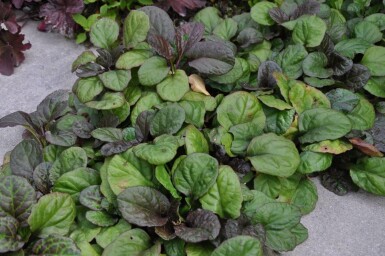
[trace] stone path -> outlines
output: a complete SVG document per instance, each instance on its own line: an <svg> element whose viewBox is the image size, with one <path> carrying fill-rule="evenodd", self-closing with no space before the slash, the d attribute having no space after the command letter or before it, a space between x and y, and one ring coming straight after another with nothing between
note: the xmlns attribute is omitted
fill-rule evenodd
<svg viewBox="0 0 385 256"><path fill-rule="evenodd" d="M309 239L293 251L283 254L289 256L385 256L385 197L380 197L369 194L362 191L342 197L337 196L325 189L315 180L318 188L319 198L315 211L303 218L303 223L309 230ZM32 43L32 48L26 52L26 60L20 67L16 68L15 75L8 77L0 76L0 117L15 111L20 110L27 112L31 112L35 110L38 103L49 93L58 89L70 89L76 79L75 75L71 74L70 67L73 60L85 49L81 46L76 45L73 41L67 40L57 34L42 33L37 31L35 22L30 22L23 29L27 39ZM0 164L4 154L15 146L21 139L22 128L8 128L0 130Z"/></svg>

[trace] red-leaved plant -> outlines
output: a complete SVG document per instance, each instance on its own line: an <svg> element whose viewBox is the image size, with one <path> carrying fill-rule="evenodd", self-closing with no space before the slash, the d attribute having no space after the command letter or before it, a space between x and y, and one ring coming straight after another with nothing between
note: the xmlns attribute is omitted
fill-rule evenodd
<svg viewBox="0 0 385 256"><path fill-rule="evenodd" d="M20 33L21 27L17 24L15 15L11 9L11 4L6 4L0 1L0 74L9 76L14 73L14 68L20 65L24 61L25 57L23 52L31 47L31 43L23 43L24 39L24 35Z"/></svg>
<svg viewBox="0 0 385 256"><path fill-rule="evenodd" d="M50 0L40 8L40 17L43 17L44 19L40 24L38 28L42 31L57 31L61 34L69 38L73 38L76 24L71 15L82 12L84 8L84 4L82 0Z"/></svg>

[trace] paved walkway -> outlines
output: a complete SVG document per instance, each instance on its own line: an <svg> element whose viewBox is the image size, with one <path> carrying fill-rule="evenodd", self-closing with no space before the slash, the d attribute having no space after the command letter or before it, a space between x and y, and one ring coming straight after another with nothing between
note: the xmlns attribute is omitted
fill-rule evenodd
<svg viewBox="0 0 385 256"><path fill-rule="evenodd" d="M335 195L326 190L316 181L319 193L319 199L316 210L303 218L303 223L309 230L309 239L292 252L283 254L289 256L385 256L385 197L378 197L364 192L354 193L341 197ZM15 74L10 77L0 76L0 117L15 111L20 110L31 112L35 110L38 103L49 93L58 89L70 89L77 77L69 72L72 61L83 51L84 47L76 45L73 41L67 40L57 34L41 33L36 30L36 23L31 22L24 27L22 32L26 34L26 39L32 43L32 48L26 52L26 60L20 67L16 68ZM0 164L2 160L2 156L20 142L22 128L7 128L0 130Z"/></svg>

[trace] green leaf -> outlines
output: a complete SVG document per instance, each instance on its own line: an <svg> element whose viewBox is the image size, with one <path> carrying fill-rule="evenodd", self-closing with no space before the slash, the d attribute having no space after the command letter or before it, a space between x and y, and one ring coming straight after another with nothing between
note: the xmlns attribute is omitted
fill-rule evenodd
<svg viewBox="0 0 385 256"><path fill-rule="evenodd" d="M370 129L373 127L375 119L375 111L373 105L366 99L362 97L361 97L357 106L349 113L347 115L351 122L353 131L354 130L362 130L362 131Z"/></svg>
<svg viewBox="0 0 385 256"><path fill-rule="evenodd" d="M235 58L235 63L232 69L228 72L222 75L216 76L210 76L210 80L212 80L218 83L223 84L230 84L234 83L240 79L242 77L243 73L242 63L244 60L240 58Z"/></svg>
<svg viewBox="0 0 385 256"><path fill-rule="evenodd" d="M130 223L140 226L151 227L158 226L162 226L166 224L168 220L167 213L170 207L170 203L166 196L154 189L148 187L140 186L128 188L118 195L118 204L119 210L124 218Z"/></svg>
<svg viewBox="0 0 385 256"><path fill-rule="evenodd" d="M58 192L66 193L72 196L73 200L76 202L78 202L81 191L92 185L100 185L100 177L98 172L92 169L82 167L66 173L64 174L58 179L56 181L53 188L53 191Z"/></svg>
<svg viewBox="0 0 385 256"><path fill-rule="evenodd" d="M293 142L289 140L272 133L268 133L254 138L250 143L247 149L247 155L253 166L257 172L259 172L281 177L288 177L292 175L296 170L300 163L300 159L298 151Z"/></svg>
<svg viewBox="0 0 385 256"><path fill-rule="evenodd" d="M247 147L252 139L256 136L262 134L263 130L265 126L265 118L264 112L263 114L259 114L259 116L250 122L236 125L232 126L229 130L233 137L231 144L231 152L237 154L244 155L246 151ZM224 138L222 136L222 143Z"/></svg>
<svg viewBox="0 0 385 256"><path fill-rule="evenodd" d="M157 93L152 92L145 95L139 99L131 113L130 119L133 126L136 122L138 115L144 111L149 110L154 106L161 103L162 101L160 97L159 97Z"/></svg>
<svg viewBox="0 0 385 256"><path fill-rule="evenodd" d="M213 33L215 35L223 39L224 40L229 40L236 35L237 31L237 24L234 20L230 18L227 18L223 20L214 28Z"/></svg>
<svg viewBox="0 0 385 256"><path fill-rule="evenodd" d="M196 102L203 102L205 106L206 111L214 111L217 106L217 102L215 98L214 97L205 95L197 92L189 91L183 96L182 100Z"/></svg>
<svg viewBox="0 0 385 256"><path fill-rule="evenodd" d="M119 26L114 20L107 18L102 18L94 23L91 28L90 33L90 39L93 44L97 47L107 49L111 48L118 38L119 34Z"/></svg>
<svg viewBox="0 0 385 256"><path fill-rule="evenodd" d="M316 16L303 15L297 22L293 30L292 34L292 38L294 42L304 45L307 47L316 47L320 45L322 40L324 37L327 27L325 22L320 18Z"/></svg>
<svg viewBox="0 0 385 256"><path fill-rule="evenodd" d="M111 189L117 196L128 187L141 186L141 185L146 186L154 186L152 182L145 177L144 174L133 165L122 155L117 155L112 158L108 165L107 172L107 179Z"/></svg>
<svg viewBox="0 0 385 256"><path fill-rule="evenodd" d="M165 164L172 160L175 156L177 152L179 146L178 139L175 137L166 134L158 137L154 140L153 144L144 143L137 146L133 149L136 156L147 161L152 164L156 165L160 165Z"/></svg>
<svg viewBox="0 0 385 256"><path fill-rule="evenodd" d="M73 72L77 70L77 68L88 63L94 62L95 61L97 57L96 56L92 51L88 50L83 52L76 58L76 59L72 64L71 72Z"/></svg>
<svg viewBox="0 0 385 256"><path fill-rule="evenodd" d="M135 256L141 256L144 251L148 249L151 245L151 239L145 231L141 229L133 229L123 233L108 245L103 252L102 256L108 256L112 255L117 256L128 256L126 255Z"/></svg>
<svg viewBox="0 0 385 256"><path fill-rule="evenodd" d="M32 256L33 255L57 255L76 256L80 256L81 254L80 250L77 247L73 240L67 237L65 237L57 235L50 235L46 238L41 239L34 243L30 250Z"/></svg>
<svg viewBox="0 0 385 256"><path fill-rule="evenodd" d="M24 177L32 181L33 170L42 162L43 158L42 149L40 144L34 140L24 140L17 144L16 147L11 151L10 158L10 169L12 170L12 174Z"/></svg>
<svg viewBox="0 0 385 256"><path fill-rule="evenodd" d="M93 137L96 139L107 142L112 142L119 141L123 140L123 134L121 129L109 127L105 127L107 128L98 128L92 131L91 133L92 137Z"/></svg>
<svg viewBox="0 0 385 256"><path fill-rule="evenodd" d="M374 77L372 76L367 83L364 88L367 91L373 95L378 97L385 98L385 77Z"/></svg>
<svg viewBox="0 0 385 256"><path fill-rule="evenodd" d="M342 137L351 131L352 125L349 119L343 114L335 110L323 108L313 108L315 109L306 110L300 114L298 121L299 130L303 135L299 139L301 143L309 143L326 140L332 140L337 139Z"/></svg>
<svg viewBox="0 0 385 256"><path fill-rule="evenodd" d="M128 85L131 79L131 71L119 70L112 70L103 73L99 75L99 77L103 83L105 87L114 91L123 91Z"/></svg>
<svg viewBox="0 0 385 256"><path fill-rule="evenodd" d="M191 125L190 125L185 128L185 143L186 151L187 155L194 153L209 153L209 146L207 141L205 137L195 126Z"/></svg>
<svg viewBox="0 0 385 256"><path fill-rule="evenodd" d="M233 93L225 97L220 104L217 109L217 118L219 123L226 129L230 129L232 126L244 123L247 123L259 118L263 119L264 115L261 105L256 97L249 93L243 91Z"/></svg>
<svg viewBox="0 0 385 256"><path fill-rule="evenodd" d="M302 64L303 70L305 75L312 77L325 78L327 78L333 75L333 70L330 68L326 68L328 61L327 57L324 53L320 52L311 52L305 59Z"/></svg>
<svg viewBox="0 0 385 256"><path fill-rule="evenodd" d="M373 46L366 50L364 55L361 61L361 64L365 65L370 71L371 75L374 76L385 76L385 47L377 46Z"/></svg>
<svg viewBox="0 0 385 256"><path fill-rule="evenodd" d="M262 206L256 210L254 215L251 220L255 223L259 223L263 224L265 229L270 230L280 230L288 228L292 228L300 222L301 214L300 210L296 207L285 203L274 202L270 203L267 203Z"/></svg>
<svg viewBox="0 0 385 256"><path fill-rule="evenodd" d="M265 105L269 107L274 108L280 110L288 110L292 109L292 106L291 106L282 100L279 99L272 95L260 95L262 96L258 96L258 99Z"/></svg>
<svg viewBox="0 0 385 256"><path fill-rule="evenodd" d="M68 234L70 227L73 222L75 218L76 214L75 204L70 195L61 193L50 193L40 198L37 204L33 208L31 214L28 219L29 224L32 232L37 236L43 238L53 234L64 235Z"/></svg>
<svg viewBox="0 0 385 256"><path fill-rule="evenodd" d="M98 185L91 185L80 192L79 198L79 202L84 206L92 210L98 211L103 209L102 204L103 197L100 191L100 186Z"/></svg>
<svg viewBox="0 0 385 256"><path fill-rule="evenodd" d="M269 11L273 8L277 7L278 6L274 3L266 1L261 1L254 5L250 10L251 18L259 24L269 26L275 24L275 22L270 16Z"/></svg>
<svg viewBox="0 0 385 256"><path fill-rule="evenodd" d="M188 243L186 246L186 252L187 256L211 256L214 249L214 247L209 244L205 243ZM176 255L174 256L180 256L178 255L180 254ZM173 256L175 255L171 255L169 256Z"/></svg>
<svg viewBox="0 0 385 256"><path fill-rule="evenodd" d="M308 238L308 234L307 230L303 225L299 223L298 225L289 229L277 230L267 230L266 235L266 245L271 248L278 251L288 251L292 250L299 244L303 242Z"/></svg>
<svg viewBox="0 0 385 256"><path fill-rule="evenodd" d="M211 35L214 29L223 19L219 16L220 12L219 10L213 7L206 7L197 13L194 17L194 21L202 23L205 27L205 34L207 35Z"/></svg>
<svg viewBox="0 0 385 256"><path fill-rule="evenodd" d="M177 199L181 198L178 193L171 181L171 177L166 168L164 165L158 165L155 170L155 176L156 178L163 187L169 191L172 196Z"/></svg>
<svg viewBox="0 0 385 256"><path fill-rule="evenodd" d="M263 256L263 253L262 246L259 240L253 237L249 236L245 236L241 235L243 236L237 236L229 239L223 242L220 246L215 249L211 256L231 256L235 255L242 256Z"/></svg>
<svg viewBox="0 0 385 256"><path fill-rule="evenodd" d="M200 128L202 127L204 123L205 113L206 113L205 104L203 101L181 101L180 100L179 105L184 109L186 118L185 117L185 122L193 125L196 127Z"/></svg>
<svg viewBox="0 0 385 256"><path fill-rule="evenodd" d="M148 59L152 56L152 55L151 51L147 50L134 49L127 52L121 55L120 56L117 61L115 65L117 69L122 69L129 70L135 67L139 67L140 66Z"/></svg>
<svg viewBox="0 0 385 256"><path fill-rule="evenodd" d="M284 73L286 74L288 78L292 79L296 79L302 75L302 64L308 54L305 48L305 47L300 44L296 44L294 45L290 45L280 52L276 59L277 64L281 67Z"/></svg>
<svg viewBox="0 0 385 256"><path fill-rule="evenodd" d="M87 211L86 214L86 219L92 223L92 224L103 227L108 227L114 225L118 220L118 219L111 216L111 215L104 211Z"/></svg>
<svg viewBox="0 0 385 256"><path fill-rule="evenodd" d="M279 195L282 188L281 179L279 177L261 173L259 173L254 180L254 189L262 192L266 195L271 198L278 198Z"/></svg>
<svg viewBox="0 0 385 256"><path fill-rule="evenodd" d="M115 109L121 107L125 104L126 101L123 94L119 92L106 92L101 98L99 101L91 101L86 103L87 106L94 109L101 110L106 110Z"/></svg>
<svg viewBox="0 0 385 256"><path fill-rule="evenodd" d="M323 171L330 167L332 163L333 156L331 154L327 153L321 153L309 151L303 151L305 152L301 152L300 157L301 161L297 171L303 174L307 174L315 172Z"/></svg>
<svg viewBox="0 0 385 256"><path fill-rule="evenodd" d="M201 153L194 153L187 156L179 162L177 166L175 166L175 170L173 173L173 182L177 190L186 195L195 199L202 197L214 184L218 175L218 161L214 158L207 154Z"/></svg>
<svg viewBox="0 0 385 256"><path fill-rule="evenodd" d="M215 184L214 184L204 196L200 198L200 200L203 209L209 210L217 214L222 218L228 218L235 219L239 217L243 199L242 198L241 186L237 175L230 166L220 166L219 170L219 174Z"/></svg>
<svg viewBox="0 0 385 256"><path fill-rule="evenodd" d="M365 38L354 38L350 39L346 39L339 42L335 45L335 50L341 54L342 55L349 58L353 59L355 55L359 53L364 54L365 52L372 44L365 40Z"/></svg>
<svg viewBox="0 0 385 256"><path fill-rule="evenodd" d="M79 147L72 147L63 151L53 164L51 169L49 171L49 175L50 181L51 181L53 185L57 179L63 174L81 167L86 167L87 165L87 160L88 158L86 153L85 150Z"/></svg>
<svg viewBox="0 0 385 256"><path fill-rule="evenodd" d="M296 110L299 114L307 110L317 108L330 108L330 102L326 95L319 90L310 86L308 86L300 82L296 82L291 88L289 92L289 98L291 103Z"/></svg>
<svg viewBox="0 0 385 256"><path fill-rule="evenodd" d="M125 219L120 219L118 223L116 225L104 228L97 235L95 239L98 245L99 245L103 248L105 248L112 242L121 234L131 229L131 225L124 220Z"/></svg>
<svg viewBox="0 0 385 256"><path fill-rule="evenodd" d="M313 182L309 179L302 179L298 185L291 199L291 204L298 207L303 215L311 213L314 209L316 205L318 199L317 188Z"/></svg>
<svg viewBox="0 0 385 256"><path fill-rule="evenodd" d="M272 132L278 134L276 135L281 135L286 133L290 127L292 123L294 118L295 110L293 109L280 111L275 109L269 108L264 108L264 112L266 116L266 122L265 131L268 132Z"/></svg>
<svg viewBox="0 0 385 256"><path fill-rule="evenodd" d="M325 94L331 102L331 107L336 110L340 111L344 113L348 113L352 111L358 104L360 100L358 96L354 93L346 89L338 88L337 89L331 90Z"/></svg>
<svg viewBox="0 0 385 256"><path fill-rule="evenodd" d="M359 160L357 164L351 166L350 171L350 175L352 178L354 183L363 189L370 192L375 194L385 196L385 158L381 157L373 157L371 158L364 158Z"/></svg>
<svg viewBox="0 0 385 256"><path fill-rule="evenodd" d="M155 137L164 134L168 134L170 135L174 134L180 130L184 122L185 118L185 113L183 109L177 104L171 104L159 110L155 115L150 124L150 130L151 134Z"/></svg>
<svg viewBox="0 0 385 256"><path fill-rule="evenodd" d="M98 77L91 77L87 78L82 78L78 80L77 81L72 90L76 95L80 101L80 102L84 103L88 102L92 100L103 91L103 87L104 88L102 83Z"/></svg>
<svg viewBox="0 0 385 256"><path fill-rule="evenodd" d="M161 57L155 56L146 60L143 64L139 69L138 73L138 77L140 82L143 86L153 86L158 84L165 79L168 74L170 70L170 69L167 65L167 60Z"/></svg>
<svg viewBox="0 0 385 256"><path fill-rule="evenodd" d="M383 38L383 34L381 33L379 29L374 23L367 21L360 21L354 28L354 32L357 38L361 38L370 43L375 43L379 42Z"/></svg>
<svg viewBox="0 0 385 256"><path fill-rule="evenodd" d="M170 74L161 82L157 85L157 91L159 95L163 100L175 102L181 100L184 95L188 90L189 92L189 85L188 78L185 72L186 71L180 70L178 68L174 74Z"/></svg>
<svg viewBox="0 0 385 256"><path fill-rule="evenodd" d="M383 13L375 13L365 17L365 19L363 20L368 21L374 23L381 31L385 29L385 14Z"/></svg>
<svg viewBox="0 0 385 256"><path fill-rule="evenodd" d="M19 250L23 247L24 243L21 239L17 232L19 227L19 222L14 218L10 216L9 216L0 217L0 253L5 253Z"/></svg>
<svg viewBox="0 0 385 256"><path fill-rule="evenodd" d="M144 12L135 10L131 10L127 17L126 17L124 21L123 34L123 39L124 45L127 49L135 47L138 43L142 42L146 39L148 32L150 28L150 22L149 18Z"/></svg>

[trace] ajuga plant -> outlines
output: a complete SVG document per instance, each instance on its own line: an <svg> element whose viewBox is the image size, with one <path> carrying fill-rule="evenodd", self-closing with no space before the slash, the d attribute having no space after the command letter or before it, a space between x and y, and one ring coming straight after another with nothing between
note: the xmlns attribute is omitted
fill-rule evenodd
<svg viewBox="0 0 385 256"><path fill-rule="evenodd" d="M9 76L13 74L14 68L18 66L23 62L25 58L23 52L31 47L31 43L23 43L24 39L24 35L20 33L21 29L20 25L16 21L16 16L11 8L11 4L7 4L0 1L0 74Z"/></svg>
<svg viewBox="0 0 385 256"><path fill-rule="evenodd" d="M90 29L90 41L99 49L82 53L73 63L72 69L79 77L71 92L57 91L47 97L33 113L16 112L0 119L0 127L25 126L23 140L5 157L0 174L0 230L4 235L0 237L0 251L31 255L189 255L231 256L236 255L274 255L293 249L308 238L307 229L300 222L302 216L311 212L317 201L317 188L309 177L320 173L321 181L328 188L341 195L358 188L380 195L385 195L385 128L384 91L385 49L382 38L384 16L382 4L373 2L364 6L354 3L337 5L310 1L299 3L288 1L277 3L264 1L253 6L251 12L224 19L214 7L200 10L191 21L176 27L165 11L155 7L144 7L130 12L124 23L121 41L118 23L108 18L99 19Z"/></svg>

